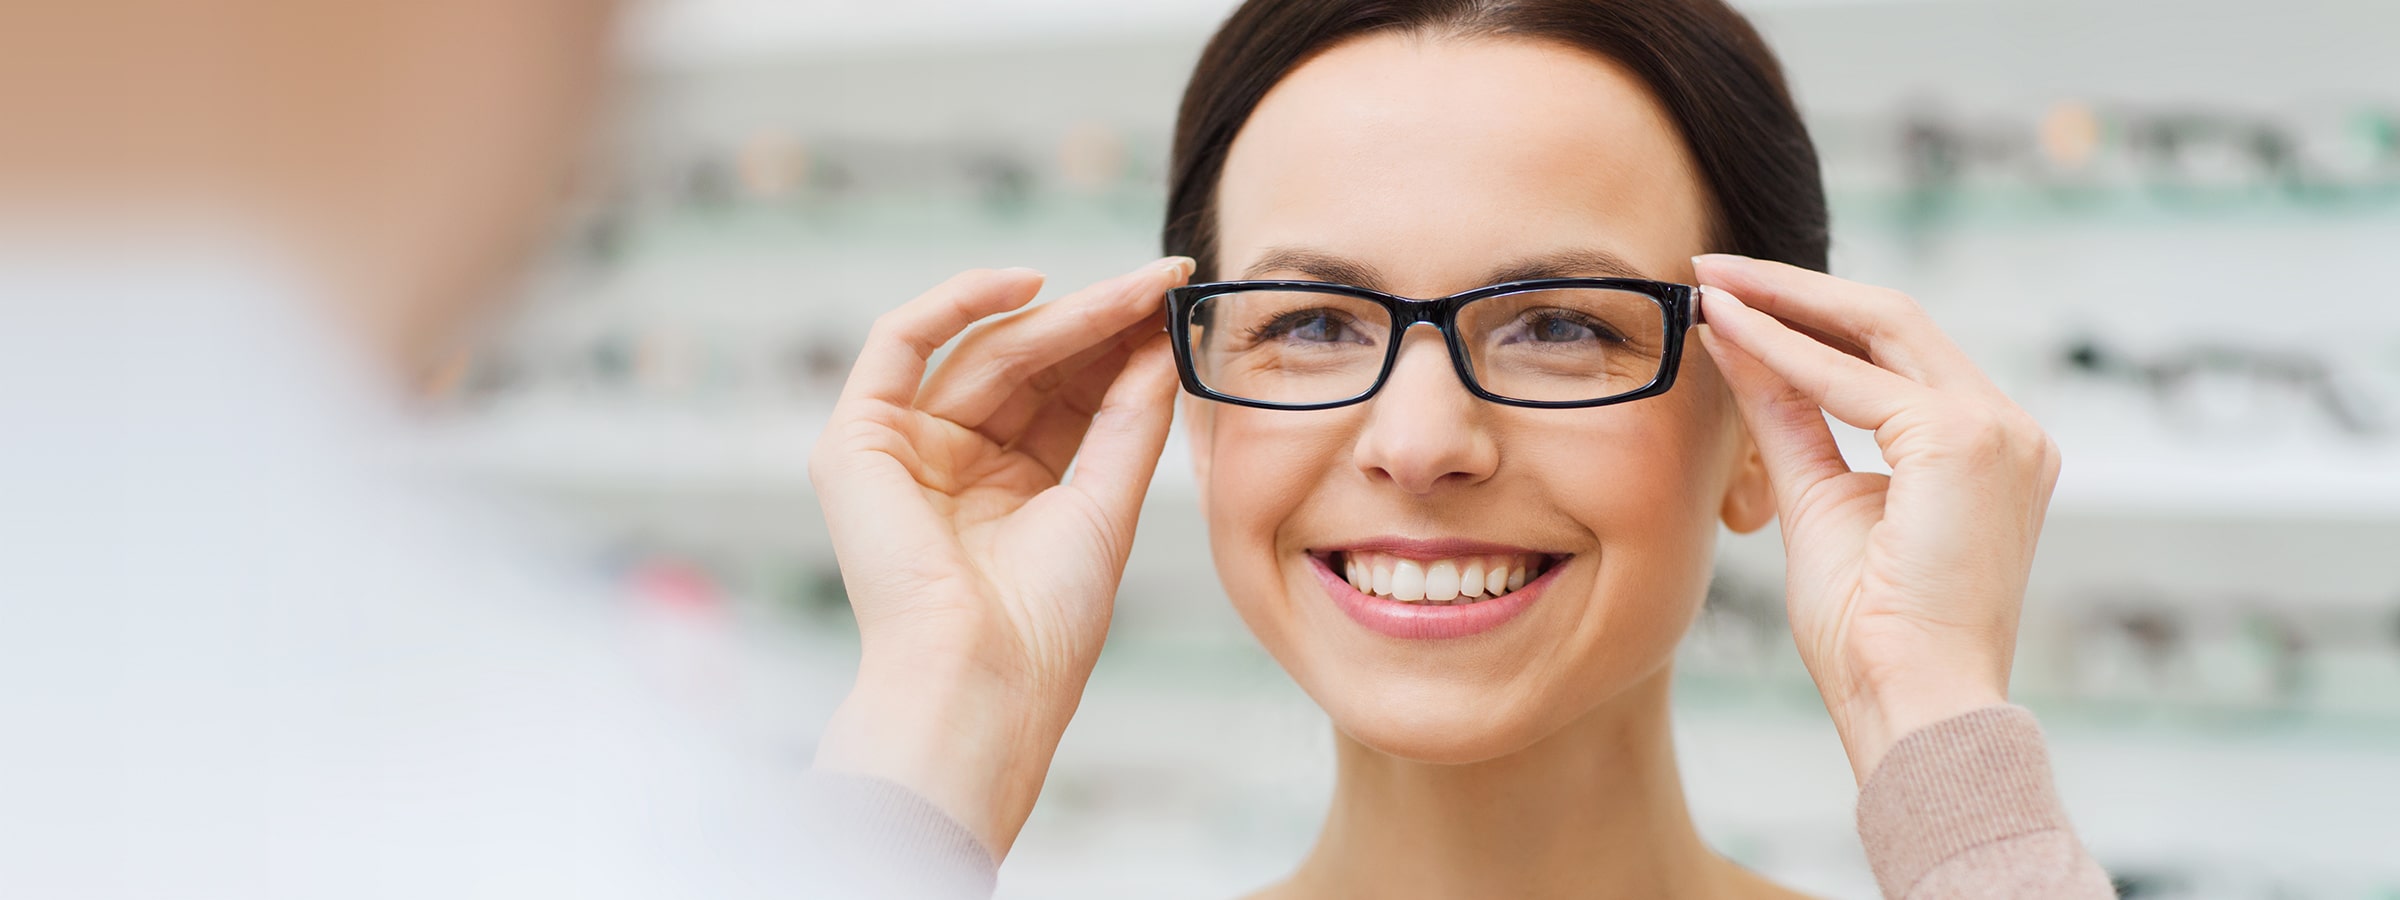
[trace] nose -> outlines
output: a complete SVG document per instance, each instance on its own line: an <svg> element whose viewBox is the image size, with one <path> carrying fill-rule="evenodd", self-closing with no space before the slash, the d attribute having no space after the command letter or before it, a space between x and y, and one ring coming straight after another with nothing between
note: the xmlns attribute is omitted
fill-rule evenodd
<svg viewBox="0 0 2400 900"><path fill-rule="evenodd" d="M1383 387L1367 405L1366 419L1354 447L1354 463L1370 480L1387 481L1410 494L1425 495L1447 486L1474 484L1490 478L1497 465L1497 448L1484 420L1491 407L1469 393L1456 372L1440 334L1432 327L1415 327L1404 335L1394 368Z"/></svg>

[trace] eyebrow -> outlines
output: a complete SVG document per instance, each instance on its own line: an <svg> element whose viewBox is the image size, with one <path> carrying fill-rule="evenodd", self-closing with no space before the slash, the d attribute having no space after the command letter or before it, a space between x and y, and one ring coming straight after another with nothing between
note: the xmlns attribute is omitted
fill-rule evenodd
<svg viewBox="0 0 2400 900"><path fill-rule="evenodd" d="M1485 277L1488 283L1500 283L1548 278L1579 277L1616 277L1641 279L1649 277L1622 256L1601 248L1583 248L1530 257L1499 267Z"/></svg>
<svg viewBox="0 0 2400 900"><path fill-rule="evenodd" d="M1331 254L1302 248L1279 247L1269 249L1243 273L1244 279L1261 279L1268 275L1281 272L1298 273L1311 279L1382 291L1385 281L1379 270L1370 265Z"/></svg>
<svg viewBox="0 0 2400 900"><path fill-rule="evenodd" d="M1526 257L1497 267L1485 275L1484 285L1549 278L1580 277L1648 278L1621 255L1599 248L1581 248ZM1375 266L1334 254L1303 248L1283 247L1269 249L1243 273L1245 279L1259 279L1278 272L1298 273L1310 279L1388 292L1385 278Z"/></svg>

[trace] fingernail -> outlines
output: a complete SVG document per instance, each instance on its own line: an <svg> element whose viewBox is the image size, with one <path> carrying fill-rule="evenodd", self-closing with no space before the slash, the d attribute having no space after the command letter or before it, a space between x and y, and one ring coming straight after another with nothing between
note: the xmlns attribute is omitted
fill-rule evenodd
<svg viewBox="0 0 2400 900"><path fill-rule="evenodd" d="M1734 310L1747 310L1746 304L1730 293L1714 286L1702 285L1700 291L1704 311L1702 317L1709 325L1718 325L1724 323L1729 317L1722 312L1712 315L1706 312L1705 308L1713 301L1721 307L1731 307L1726 312Z"/></svg>
<svg viewBox="0 0 2400 900"><path fill-rule="evenodd" d="M1188 257L1178 256L1163 258L1158 264L1171 274L1177 277L1189 277L1196 269L1196 260Z"/></svg>

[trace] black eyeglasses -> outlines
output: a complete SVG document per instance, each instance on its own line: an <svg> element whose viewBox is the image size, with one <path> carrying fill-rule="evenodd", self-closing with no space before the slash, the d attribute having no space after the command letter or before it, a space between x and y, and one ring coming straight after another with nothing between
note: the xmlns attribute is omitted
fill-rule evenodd
<svg viewBox="0 0 2400 900"><path fill-rule="evenodd" d="M1410 299L1348 285L1301 281L1237 281L1188 285L1168 291L1168 324L1184 389L1206 399L1259 408L1302 410L1334 408L1365 401L1388 380L1407 328L1428 323L1442 332L1458 375L1472 395L1500 404L1539 408L1584 408L1626 402L1660 394L1672 387L1687 330L1700 319L1695 287L1627 278L1562 278L1501 283L1437 299Z"/></svg>

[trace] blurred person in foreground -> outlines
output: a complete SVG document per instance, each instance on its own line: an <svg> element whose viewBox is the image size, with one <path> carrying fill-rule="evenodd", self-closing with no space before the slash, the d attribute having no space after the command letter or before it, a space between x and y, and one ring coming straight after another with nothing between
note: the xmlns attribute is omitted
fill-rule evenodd
<svg viewBox="0 0 2400 900"><path fill-rule="evenodd" d="M14 4L0 18L0 542L0 895L43 898L788 897L933 894L910 870L878 870L879 885L834 882L828 863L942 817L928 805L882 804L860 816L806 772L806 750L745 737L672 700L640 659L639 617L564 577L420 466L410 388L462 344L537 241L573 166L604 78L616 10L605 0L426 0L332 3L286 0Z"/></svg>

